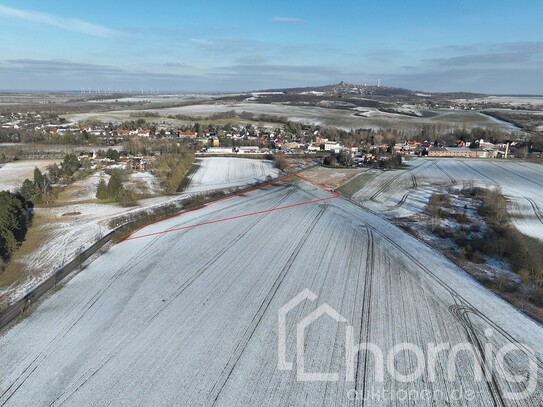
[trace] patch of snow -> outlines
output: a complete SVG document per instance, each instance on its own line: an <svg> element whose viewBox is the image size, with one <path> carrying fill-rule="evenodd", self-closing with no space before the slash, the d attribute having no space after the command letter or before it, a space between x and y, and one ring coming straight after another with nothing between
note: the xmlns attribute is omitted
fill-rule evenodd
<svg viewBox="0 0 543 407"><path fill-rule="evenodd" d="M59 160L26 160L24 161L17 161L4 164L0 164L0 191L5 190L13 192L19 189L25 179L33 180L34 168L39 168L42 172L46 171L47 167L61 161Z"/></svg>
<svg viewBox="0 0 543 407"><path fill-rule="evenodd" d="M274 166L273 161L239 158L217 157L206 158L198 159L199 168L195 173L190 176L190 182L185 191L192 193L252 184L264 181L269 177L277 177L280 172Z"/></svg>

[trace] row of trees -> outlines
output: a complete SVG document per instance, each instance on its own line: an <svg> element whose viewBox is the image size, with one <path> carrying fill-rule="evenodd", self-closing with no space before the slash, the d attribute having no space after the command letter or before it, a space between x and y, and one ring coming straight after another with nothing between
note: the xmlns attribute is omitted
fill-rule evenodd
<svg viewBox="0 0 543 407"><path fill-rule="evenodd" d="M62 133L51 134L51 133L41 131L37 131L33 129L21 129L8 132L0 131L0 142L21 143L57 144L66 145L100 144L100 138L96 136L91 135L85 131L81 132L73 132L69 131Z"/></svg>
<svg viewBox="0 0 543 407"><path fill-rule="evenodd" d="M81 168L81 164L75 154L67 154L59 167L56 163L49 167L47 173L42 173L40 169L36 167L34 173L33 180L25 179L20 189L20 194L25 200L33 202L35 204L44 203L46 204L51 203L54 197L51 193L53 189L51 185L62 181L69 182L76 172Z"/></svg>
<svg viewBox="0 0 543 407"><path fill-rule="evenodd" d="M106 151L101 149L96 152L96 156L99 158L106 158L114 161L118 161L120 158L120 153L116 150L111 148Z"/></svg>
<svg viewBox="0 0 543 407"><path fill-rule="evenodd" d="M151 162L149 168L157 177L160 181L163 188L166 193L172 194L177 192L183 188L186 177L194 162L195 156L190 150L186 150L178 155L164 155L157 157L157 159Z"/></svg>

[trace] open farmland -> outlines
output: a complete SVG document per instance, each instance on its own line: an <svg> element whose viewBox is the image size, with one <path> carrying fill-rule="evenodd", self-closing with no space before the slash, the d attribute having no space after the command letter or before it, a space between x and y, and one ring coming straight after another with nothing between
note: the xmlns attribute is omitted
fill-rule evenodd
<svg viewBox="0 0 543 407"><path fill-rule="evenodd" d="M425 125L438 124L452 128L461 128L482 127L507 131L519 130L514 125L484 115L476 111L442 109L424 110L420 112L421 117L414 117L401 114L383 112L370 108L361 108L362 110L337 109L312 106L297 106L281 104L239 103L228 102L220 104L197 104L177 107L157 108L151 108L143 110L125 110L71 114L66 116L70 121L79 122L86 120L99 120L105 122L119 122L132 119L139 114L150 112L158 114L160 122L172 124L180 121L167 117L178 115L203 118L218 113L233 111L239 114L245 112L257 115L267 115L308 124L340 128L346 130L361 128L393 128L397 126L408 127L412 125Z"/></svg>
<svg viewBox="0 0 543 407"><path fill-rule="evenodd" d="M272 405L383 405L383 400L350 401L347 394L353 389L369 392L411 390L437 391L435 398L416 405L539 406L543 403L540 381L527 399L516 401L506 397L506 392L522 391L524 384L512 384L494 371L489 382L475 382L472 367L476 362L469 356L458 356L458 376L454 382L446 380L446 353L437 354L437 376L431 380L426 374L411 383L375 378L375 360L361 352L355 357L353 382L345 377L345 326L324 315L305 332L305 369L310 372L341 372L335 382L296 381L296 371L278 369L278 310L306 288L319 298L302 302L288 314L285 346L287 361L296 359L296 323L326 303L352 324L355 343L372 342L387 352L403 341L426 348L428 343L475 343L479 350L488 345L498 347L508 344L517 350L507 356L504 367L519 374L526 365L525 345L536 350L530 360L537 364L537 378L541 381L543 328L476 283L453 264L396 227L329 192L301 180L291 179L262 188L144 228L97 260L24 319L0 336L0 404L8 406L33 405L214 405L237 406ZM415 370L411 353L400 353L395 359L399 369L406 373ZM454 400L454 391L473 391L473 400ZM387 405L413 405L409 401L390 400Z"/></svg>
<svg viewBox="0 0 543 407"><path fill-rule="evenodd" d="M184 192L199 192L227 188L256 183L264 181L269 177L277 177L279 174L279 170L275 168L272 161L238 158L216 157L202 158L197 160L198 170L190 176L190 183Z"/></svg>
<svg viewBox="0 0 543 407"><path fill-rule="evenodd" d="M543 165L518 161L459 159L440 159L420 158L406 162L408 169L383 172L364 185L351 198L369 209L392 218L405 217L417 214L423 211L432 193L449 187L462 188L463 184L472 180L476 186L492 189L499 186L508 201L508 208L514 224L522 233L543 240Z"/></svg>

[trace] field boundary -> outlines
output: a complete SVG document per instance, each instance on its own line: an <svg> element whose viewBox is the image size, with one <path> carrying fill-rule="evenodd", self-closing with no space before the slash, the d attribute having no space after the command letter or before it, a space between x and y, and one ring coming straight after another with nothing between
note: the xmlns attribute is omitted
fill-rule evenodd
<svg viewBox="0 0 543 407"><path fill-rule="evenodd" d="M66 277L78 269L82 267L83 263L87 260L106 244L111 241L114 234L120 229L126 225L124 224L117 227L92 244L91 246L77 254L72 260L57 270L49 277L30 290L22 297L0 312L0 331L27 310L29 306L38 301L38 299L55 287ZM342 197L336 192L328 189L298 174L293 174L256 185L231 194L223 198L218 199L197 207L189 209L156 221L154 221L138 229L120 242L148 236L143 236L131 238L132 235L148 226L209 206L222 202L271 185L291 179L296 178L300 179L317 187L331 194L329 197L312 200L276 208L269 209L203 223L151 234L149 236L192 227L201 226L206 224L222 222L235 219L294 207L328 200Z"/></svg>
<svg viewBox="0 0 543 407"><path fill-rule="evenodd" d="M267 213L288 209L304 205L316 203L341 197L339 193L330 190L316 183L305 177L298 174L294 174L273 180L239 192L232 194L228 196L173 215L160 220L155 221L143 226L124 239L122 242L156 236L164 234L198 227L257 215ZM288 205L252 212L230 217L174 228L146 234L138 236L133 235L147 227L206 207L212 206L221 202L235 198L250 192L264 188L271 185L286 181L293 178L297 178L314 186L332 195L328 197L310 200Z"/></svg>

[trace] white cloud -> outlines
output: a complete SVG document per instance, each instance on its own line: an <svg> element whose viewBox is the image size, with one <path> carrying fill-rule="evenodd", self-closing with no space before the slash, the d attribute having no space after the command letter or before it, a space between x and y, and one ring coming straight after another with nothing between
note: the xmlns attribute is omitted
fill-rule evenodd
<svg viewBox="0 0 543 407"><path fill-rule="evenodd" d="M126 34L120 31L74 18L65 18L46 13L28 10L17 9L0 5L0 17L4 17L31 22L55 27L84 34L103 37L126 35Z"/></svg>
<svg viewBox="0 0 543 407"><path fill-rule="evenodd" d="M190 42L197 45L207 47L214 47L217 45L216 42L204 39L195 38L191 38L193 39L190 39Z"/></svg>
<svg viewBox="0 0 543 407"><path fill-rule="evenodd" d="M272 21L277 22L298 23L300 23L304 22L304 20L300 18L286 17L276 17L272 18Z"/></svg>

